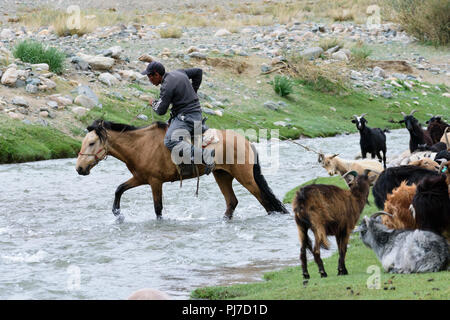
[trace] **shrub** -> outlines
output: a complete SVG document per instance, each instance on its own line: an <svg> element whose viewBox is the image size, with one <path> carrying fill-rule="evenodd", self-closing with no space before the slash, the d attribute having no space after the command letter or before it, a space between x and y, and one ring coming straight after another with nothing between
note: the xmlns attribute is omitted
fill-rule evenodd
<svg viewBox="0 0 450 320"><path fill-rule="evenodd" d="M292 84L289 78L282 76L277 75L272 82L272 87L273 85L274 90L279 96L284 97L288 95L293 92Z"/></svg>
<svg viewBox="0 0 450 320"><path fill-rule="evenodd" d="M362 44L358 44L351 48L352 58L354 61L358 63L358 62L361 63L365 62L368 57L372 54L373 50L368 47L367 45Z"/></svg>
<svg viewBox="0 0 450 320"><path fill-rule="evenodd" d="M71 19L69 15L64 13L57 16L53 23L54 30L57 35L61 37L70 36L77 34L79 36L89 33L93 32L96 27L97 27L97 23L96 19L88 19L84 16L80 16L79 26L70 27L70 19Z"/></svg>
<svg viewBox="0 0 450 320"><path fill-rule="evenodd" d="M160 34L161 38L180 38L182 35L182 29L178 27L169 27L167 28L158 30L159 34Z"/></svg>
<svg viewBox="0 0 450 320"><path fill-rule="evenodd" d="M424 42L430 42L436 45L447 45L450 40L450 1L446 0L430 0L426 1L418 0L392 0L387 2L394 10L396 14L395 18L407 32Z"/></svg>
<svg viewBox="0 0 450 320"><path fill-rule="evenodd" d="M60 74L62 73L64 65L65 54L55 48L50 47L44 48L44 46L39 42L31 40L24 40L24 41L15 46L13 50L13 54L15 58L18 58L24 62L33 63L31 64L42 63L47 63L51 71Z"/></svg>
<svg viewBox="0 0 450 320"><path fill-rule="evenodd" d="M336 38L324 38L319 41L318 46L322 48L325 51L336 46L339 46L341 49L344 45L343 41Z"/></svg>

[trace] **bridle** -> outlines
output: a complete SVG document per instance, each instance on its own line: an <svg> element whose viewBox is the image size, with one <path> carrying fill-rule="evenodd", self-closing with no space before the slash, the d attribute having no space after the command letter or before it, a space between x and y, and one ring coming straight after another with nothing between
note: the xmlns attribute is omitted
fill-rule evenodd
<svg viewBox="0 0 450 320"><path fill-rule="evenodd" d="M96 164L101 161L106 159L108 154L108 150L107 150L106 146L104 147L99 149L95 154L93 153L83 153L79 152L78 155L81 156L94 156L96 161L95 164ZM98 155L101 151L105 151L104 155L101 157L98 156Z"/></svg>

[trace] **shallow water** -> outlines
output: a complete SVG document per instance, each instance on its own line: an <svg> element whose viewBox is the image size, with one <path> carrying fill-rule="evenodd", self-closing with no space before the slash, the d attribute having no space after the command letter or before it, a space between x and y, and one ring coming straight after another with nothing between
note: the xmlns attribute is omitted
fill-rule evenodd
<svg viewBox="0 0 450 320"><path fill-rule="evenodd" d="M241 282L260 281L264 271L299 265L299 244L293 215L268 215L256 199L236 181L234 185L239 204L231 221L224 221L225 202L212 175L201 178L198 198L194 197L196 180L185 180L181 190L178 182L164 184L163 221L156 221L149 185L127 191L122 198L121 209L126 218L124 223L117 225L111 211L115 188L131 176L124 164L111 157L93 168L89 176L79 176L75 170L75 159L64 159L0 166L0 299L126 299L133 291L146 287L158 288L176 299L187 299L194 288L210 285L223 285ZM287 191L303 182L318 176L327 176L326 171L317 164L317 156L289 142L279 142L279 167L277 171L263 166L263 173L274 192L281 200ZM354 158L359 152L359 135L353 134L326 138L304 139L300 142L328 153L340 153L343 158ZM406 130L397 130L388 134L388 158L407 149L409 136ZM332 250L323 252L324 257L336 250L333 241ZM261 157L261 163L269 163L268 159ZM336 270L327 270L331 275Z"/></svg>

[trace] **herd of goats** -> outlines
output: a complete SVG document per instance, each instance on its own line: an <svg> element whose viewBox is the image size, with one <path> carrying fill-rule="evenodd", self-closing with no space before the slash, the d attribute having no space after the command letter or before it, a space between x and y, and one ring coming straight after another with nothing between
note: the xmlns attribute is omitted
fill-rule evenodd
<svg viewBox="0 0 450 320"><path fill-rule="evenodd" d="M385 131L367 126L366 114L355 116L353 120L359 130L362 159L356 160L346 160L335 155L319 155L319 162L330 175L341 174L349 187L348 191L336 186L321 184L312 184L299 189L292 202L301 247L300 258L304 278L309 279L306 254L307 249L312 253L322 278L327 276L320 255L320 247L329 248L327 236L331 235L335 236L339 254L338 275L344 275L348 273L344 263L349 237L354 230L359 231L363 243L374 251L385 271L395 273L434 272L447 269L450 261L449 245L450 235L450 125L439 116L434 116L427 122L428 126L425 130L414 116L414 110L408 115L402 112L403 118L399 123L404 123L410 135L409 150L386 166L386 138ZM375 204L380 211L370 217L365 217L356 229L354 229L367 202L371 185ZM310 228L314 235L314 247L307 233ZM365 159L368 153L374 159L376 155L379 160Z"/></svg>

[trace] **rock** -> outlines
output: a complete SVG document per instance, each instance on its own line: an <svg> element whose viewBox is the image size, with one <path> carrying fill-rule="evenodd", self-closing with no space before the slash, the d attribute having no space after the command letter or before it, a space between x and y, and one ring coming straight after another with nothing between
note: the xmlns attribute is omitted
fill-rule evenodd
<svg viewBox="0 0 450 320"><path fill-rule="evenodd" d="M337 51L339 52L336 52L331 55L333 59L337 60L342 61L348 62L349 60L346 54L342 51Z"/></svg>
<svg viewBox="0 0 450 320"><path fill-rule="evenodd" d="M202 59L200 60L205 60L207 59L207 55L205 53L197 52L191 52L189 55L189 57L193 58Z"/></svg>
<svg viewBox="0 0 450 320"><path fill-rule="evenodd" d="M360 72L353 70L351 70L350 77L350 79L355 80L361 80L362 74Z"/></svg>
<svg viewBox="0 0 450 320"><path fill-rule="evenodd" d="M387 78L386 77L385 71L380 67L376 66L373 68L372 75L375 77Z"/></svg>
<svg viewBox="0 0 450 320"><path fill-rule="evenodd" d="M194 46L191 46L187 49L186 54L188 54L199 51L199 50L198 48Z"/></svg>
<svg viewBox="0 0 450 320"><path fill-rule="evenodd" d="M289 125L289 124L284 121L277 121L273 123L274 125L279 126L285 127Z"/></svg>
<svg viewBox="0 0 450 320"><path fill-rule="evenodd" d="M49 115L48 111L41 111L40 113L39 111L39 116L42 118L48 118L49 116Z"/></svg>
<svg viewBox="0 0 450 320"><path fill-rule="evenodd" d="M47 71L49 70L49 65L45 63L41 63L39 64L31 64L32 68L39 70L39 68L42 72L42 70Z"/></svg>
<svg viewBox="0 0 450 320"><path fill-rule="evenodd" d="M137 117L137 119L143 120L144 121L148 121L148 116L147 116L143 114L139 114Z"/></svg>
<svg viewBox="0 0 450 320"><path fill-rule="evenodd" d="M100 55L94 56L81 53L76 54L83 60L87 62L93 70L110 70L113 66L115 62L116 61L112 58L106 57Z"/></svg>
<svg viewBox="0 0 450 320"><path fill-rule="evenodd" d="M19 113L9 112L8 115L10 118L17 120L24 120L25 118L25 116L24 115Z"/></svg>
<svg viewBox="0 0 450 320"><path fill-rule="evenodd" d="M450 98L450 93L443 93L442 96L445 97Z"/></svg>
<svg viewBox="0 0 450 320"><path fill-rule="evenodd" d="M84 107L90 109L96 106L97 105L95 102L95 101L84 95L79 95L75 98L74 103L76 104Z"/></svg>
<svg viewBox="0 0 450 320"><path fill-rule="evenodd" d="M147 62L149 63L153 61L154 60L152 56L151 58L151 56L147 54L145 54L141 55L138 59L140 61Z"/></svg>
<svg viewBox="0 0 450 320"><path fill-rule="evenodd" d="M391 99L393 96L391 92L389 91L383 91L381 94L381 96L387 99Z"/></svg>
<svg viewBox="0 0 450 320"><path fill-rule="evenodd" d="M31 84L27 84L25 89L27 93L33 94L37 93L38 89L39 88L35 85Z"/></svg>
<svg viewBox="0 0 450 320"><path fill-rule="evenodd" d="M303 58L305 59L309 59L313 60L317 58L324 52L322 48L320 47L313 47L301 51L299 55Z"/></svg>
<svg viewBox="0 0 450 320"><path fill-rule="evenodd" d="M19 76L17 69L14 67L9 67L3 74L1 80L1 84L9 86L14 86L18 78L18 74Z"/></svg>
<svg viewBox="0 0 450 320"><path fill-rule="evenodd" d="M9 41L15 39L16 36L14 32L10 29L3 29L0 33L0 40L5 40Z"/></svg>
<svg viewBox="0 0 450 320"><path fill-rule="evenodd" d="M328 49L325 53L329 55L330 55L336 52L340 49L340 46L338 45L336 46L335 46L331 48Z"/></svg>
<svg viewBox="0 0 450 320"><path fill-rule="evenodd" d="M109 73L103 73L98 77L99 81L109 86L111 86L119 84L119 80L111 74Z"/></svg>
<svg viewBox="0 0 450 320"><path fill-rule="evenodd" d="M77 70L86 71L91 70L91 68L89 64L84 60L79 57L74 57L71 59L71 63L74 64L75 69Z"/></svg>
<svg viewBox="0 0 450 320"><path fill-rule="evenodd" d="M58 103L55 101L51 101L53 100L49 101L48 100L47 105L53 109L58 109Z"/></svg>
<svg viewBox="0 0 450 320"><path fill-rule="evenodd" d="M11 102L11 103L18 106L22 106L28 108L29 106L28 100L27 102L24 97L18 96L14 96Z"/></svg>
<svg viewBox="0 0 450 320"><path fill-rule="evenodd" d="M55 82L42 76L40 76L39 79L41 82L42 86L44 86L48 89L53 89L57 86ZM38 87L39 89L39 86Z"/></svg>
<svg viewBox="0 0 450 320"><path fill-rule="evenodd" d="M231 35L231 32L226 29L222 28L223 29L219 29L214 35L214 37L221 37Z"/></svg>
<svg viewBox="0 0 450 320"><path fill-rule="evenodd" d="M203 106L202 108L202 112L206 114L212 115L216 115L216 113L214 112L215 111L207 107Z"/></svg>
<svg viewBox="0 0 450 320"><path fill-rule="evenodd" d="M278 111L279 110L279 106L274 102L272 101L268 101L264 103L264 107L268 108L269 109L274 111Z"/></svg>
<svg viewBox="0 0 450 320"><path fill-rule="evenodd" d="M133 81L137 79L140 80L146 79L148 77L146 76L141 74L141 73L133 71L134 70L120 70L118 72L122 79L129 81Z"/></svg>
<svg viewBox="0 0 450 320"><path fill-rule="evenodd" d="M392 77L400 80L407 80L407 75L400 73L394 73L393 72Z"/></svg>
<svg viewBox="0 0 450 320"><path fill-rule="evenodd" d="M52 95L48 97L51 100L56 102L57 104L65 106L69 105L73 103L73 99L72 98L60 96L59 94L55 94L57 95Z"/></svg>
<svg viewBox="0 0 450 320"><path fill-rule="evenodd" d="M118 46L114 46L110 48L107 50L111 52L110 56L115 59L120 59L120 55L123 51L122 47Z"/></svg>
<svg viewBox="0 0 450 320"><path fill-rule="evenodd" d="M72 107L72 112L79 116L84 116L88 111L89 110L83 107L74 107L73 109Z"/></svg>
<svg viewBox="0 0 450 320"><path fill-rule="evenodd" d="M82 95L86 96L95 102L95 106L99 104L99 100L97 96L88 86L84 85L80 85L79 87L78 85L77 91L79 95Z"/></svg>

